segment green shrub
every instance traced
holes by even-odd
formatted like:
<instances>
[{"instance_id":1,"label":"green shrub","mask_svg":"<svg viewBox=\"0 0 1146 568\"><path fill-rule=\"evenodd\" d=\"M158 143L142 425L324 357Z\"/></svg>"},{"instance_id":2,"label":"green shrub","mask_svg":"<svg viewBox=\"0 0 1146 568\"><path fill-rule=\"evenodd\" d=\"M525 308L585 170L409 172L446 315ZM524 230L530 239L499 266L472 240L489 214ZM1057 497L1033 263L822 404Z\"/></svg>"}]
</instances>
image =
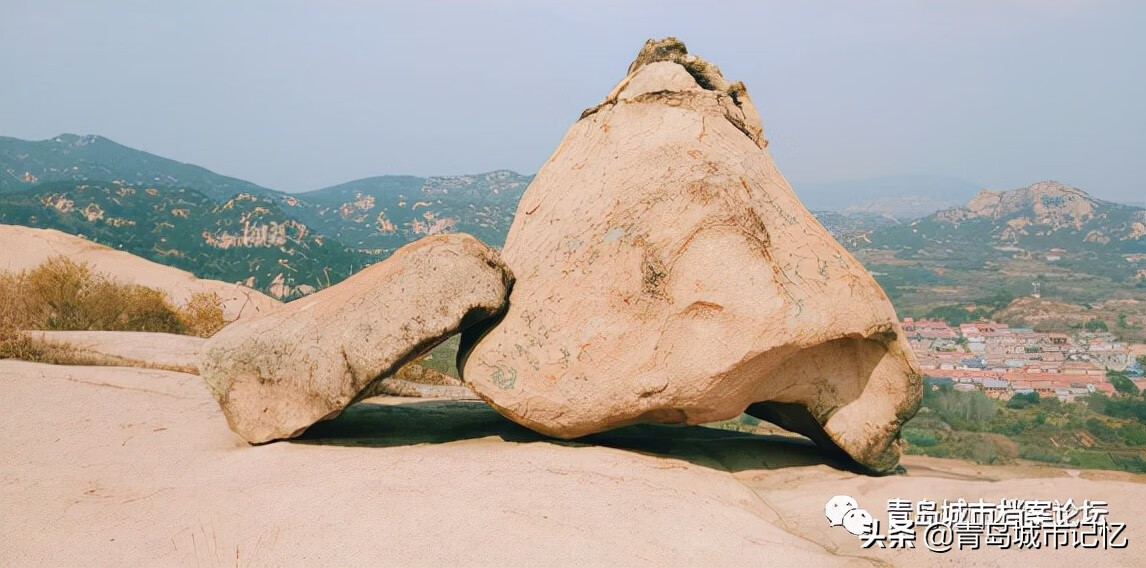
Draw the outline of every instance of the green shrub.
<instances>
[{"instance_id":1,"label":"green shrub","mask_svg":"<svg viewBox=\"0 0 1146 568\"><path fill-rule=\"evenodd\" d=\"M1125 454L1110 454L1110 458L1119 469L1126 471L1137 473L1146 473L1146 461L1139 455Z\"/></svg>"},{"instance_id":2,"label":"green shrub","mask_svg":"<svg viewBox=\"0 0 1146 568\"><path fill-rule=\"evenodd\" d=\"M1112 470L1119 468L1108 452L1101 451L1079 450L1075 450L1067 452L1066 462L1081 468L1094 469L1103 469Z\"/></svg>"},{"instance_id":3,"label":"green shrub","mask_svg":"<svg viewBox=\"0 0 1146 568\"><path fill-rule=\"evenodd\" d=\"M938 437L933 433L928 431L912 428L905 428L903 431L903 436L911 446L926 447L936 446L939 442Z\"/></svg>"},{"instance_id":4,"label":"green shrub","mask_svg":"<svg viewBox=\"0 0 1146 568\"><path fill-rule=\"evenodd\" d=\"M1119 439L1125 444L1129 446L1141 446L1146 445L1146 427L1139 423L1130 423L1119 426L1118 433Z\"/></svg>"},{"instance_id":5,"label":"green shrub","mask_svg":"<svg viewBox=\"0 0 1146 568\"><path fill-rule=\"evenodd\" d=\"M1129 395L1139 395L1139 390L1125 372L1108 370L1106 374L1108 382L1112 384L1117 392Z\"/></svg>"},{"instance_id":6,"label":"green shrub","mask_svg":"<svg viewBox=\"0 0 1146 568\"><path fill-rule=\"evenodd\" d=\"M1118 441L1117 431L1103 421L1096 418L1089 418L1086 422L1086 430L1097 439L1103 442L1110 443Z\"/></svg>"},{"instance_id":7,"label":"green shrub","mask_svg":"<svg viewBox=\"0 0 1146 568\"><path fill-rule=\"evenodd\" d=\"M1066 461L1065 456L1043 446L1035 445L1021 444L1019 451L1019 458L1047 463L1063 463Z\"/></svg>"},{"instance_id":8,"label":"green shrub","mask_svg":"<svg viewBox=\"0 0 1146 568\"><path fill-rule=\"evenodd\" d=\"M926 455L933 457L944 458L948 458L951 454L948 448L941 446L937 446L935 447L927 448Z\"/></svg>"},{"instance_id":9,"label":"green shrub","mask_svg":"<svg viewBox=\"0 0 1146 568\"><path fill-rule=\"evenodd\" d=\"M1024 416L1016 414L1004 420L997 419L991 422L990 427L990 431L1009 436L1016 436L1023 433L1029 426Z\"/></svg>"},{"instance_id":10,"label":"green shrub","mask_svg":"<svg viewBox=\"0 0 1146 568\"><path fill-rule=\"evenodd\" d=\"M1033 391L1029 393L1021 393L1013 395L1006 405L1008 408L1017 409L1021 409L1031 405L1040 403L1040 395L1036 392Z\"/></svg>"}]
</instances>

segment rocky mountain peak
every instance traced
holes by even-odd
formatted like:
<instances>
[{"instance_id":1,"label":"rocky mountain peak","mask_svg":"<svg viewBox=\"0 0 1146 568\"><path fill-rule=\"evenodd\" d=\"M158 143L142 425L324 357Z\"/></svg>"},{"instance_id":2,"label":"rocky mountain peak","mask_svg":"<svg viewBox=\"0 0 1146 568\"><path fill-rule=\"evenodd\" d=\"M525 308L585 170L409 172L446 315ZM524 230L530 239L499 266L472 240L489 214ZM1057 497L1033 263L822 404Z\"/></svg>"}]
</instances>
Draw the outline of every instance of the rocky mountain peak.
<instances>
[{"instance_id":1,"label":"rocky mountain peak","mask_svg":"<svg viewBox=\"0 0 1146 568\"><path fill-rule=\"evenodd\" d=\"M1084 191L1055 181L1042 181L1026 187L1007 191L997 192L984 189L963 207L948 210L940 213L941 218L950 221L958 221L975 218L997 218L1023 216L1033 222L1057 227L1065 225L1079 226L1095 215L1095 209L1099 202Z\"/></svg>"},{"instance_id":2,"label":"rocky mountain peak","mask_svg":"<svg viewBox=\"0 0 1146 568\"><path fill-rule=\"evenodd\" d=\"M1037 194L1076 194L1085 196L1089 195L1085 191L1064 184L1054 180L1045 180L1030 185L1025 189Z\"/></svg>"},{"instance_id":3,"label":"rocky mountain peak","mask_svg":"<svg viewBox=\"0 0 1146 568\"><path fill-rule=\"evenodd\" d=\"M70 149L78 148L103 141L108 139L98 135L80 135L69 133L63 133L51 139L54 142Z\"/></svg>"}]
</instances>

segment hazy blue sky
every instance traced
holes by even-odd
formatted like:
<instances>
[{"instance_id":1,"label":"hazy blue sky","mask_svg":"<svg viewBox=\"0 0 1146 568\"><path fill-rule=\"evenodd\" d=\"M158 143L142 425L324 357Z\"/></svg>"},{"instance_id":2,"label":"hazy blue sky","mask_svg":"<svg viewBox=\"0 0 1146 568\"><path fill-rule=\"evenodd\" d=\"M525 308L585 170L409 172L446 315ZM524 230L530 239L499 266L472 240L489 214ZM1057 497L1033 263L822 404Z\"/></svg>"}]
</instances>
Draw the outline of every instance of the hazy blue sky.
<instances>
[{"instance_id":1,"label":"hazy blue sky","mask_svg":"<svg viewBox=\"0 0 1146 568\"><path fill-rule=\"evenodd\" d=\"M533 173L548 156L583 109L600 102L647 38L678 35L693 52L719 64L728 78L744 80L764 119L766 134L781 168L792 181L816 182L906 173L960 176L998 190L1054 178L1111 199L1142 201L1146 184L1146 2L1040 0L825 2L380 2L314 1L76 2L0 0L0 134L38 140L63 132L102 134L121 143L284 190L311 189L381 173L456 174L507 168Z\"/></svg>"}]
</instances>

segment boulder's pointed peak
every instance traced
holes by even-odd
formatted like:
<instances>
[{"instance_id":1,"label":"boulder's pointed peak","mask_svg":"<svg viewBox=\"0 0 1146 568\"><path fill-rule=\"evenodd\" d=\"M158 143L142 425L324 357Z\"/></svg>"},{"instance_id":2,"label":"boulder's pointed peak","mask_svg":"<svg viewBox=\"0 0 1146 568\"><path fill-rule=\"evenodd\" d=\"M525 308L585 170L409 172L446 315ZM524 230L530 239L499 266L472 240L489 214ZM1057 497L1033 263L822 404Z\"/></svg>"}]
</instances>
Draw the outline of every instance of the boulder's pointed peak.
<instances>
[{"instance_id":1,"label":"boulder's pointed peak","mask_svg":"<svg viewBox=\"0 0 1146 568\"><path fill-rule=\"evenodd\" d=\"M648 39L628 69L628 76L633 76L638 70L647 65L656 62L667 61L679 64L694 78L699 86L707 90L720 91L726 91L730 86L717 66L695 55L689 54L687 48L683 42L672 36L660 40Z\"/></svg>"},{"instance_id":2,"label":"boulder's pointed peak","mask_svg":"<svg viewBox=\"0 0 1146 568\"><path fill-rule=\"evenodd\" d=\"M670 60L688 55L687 46L676 37L670 36L660 40L656 40L651 38L647 40L628 70L630 74L639 66L652 61Z\"/></svg>"},{"instance_id":3,"label":"boulder's pointed peak","mask_svg":"<svg viewBox=\"0 0 1146 568\"><path fill-rule=\"evenodd\" d=\"M716 65L688 52L684 43L672 36L660 40L648 39L628 68L627 74L606 97L602 103L583 112L581 118L586 118L607 107L623 102L645 102L661 100L673 106L685 105L681 97L668 94L689 91L702 94L710 102L714 101L726 118L762 148L767 146L759 116L742 82L729 82Z\"/></svg>"}]
</instances>

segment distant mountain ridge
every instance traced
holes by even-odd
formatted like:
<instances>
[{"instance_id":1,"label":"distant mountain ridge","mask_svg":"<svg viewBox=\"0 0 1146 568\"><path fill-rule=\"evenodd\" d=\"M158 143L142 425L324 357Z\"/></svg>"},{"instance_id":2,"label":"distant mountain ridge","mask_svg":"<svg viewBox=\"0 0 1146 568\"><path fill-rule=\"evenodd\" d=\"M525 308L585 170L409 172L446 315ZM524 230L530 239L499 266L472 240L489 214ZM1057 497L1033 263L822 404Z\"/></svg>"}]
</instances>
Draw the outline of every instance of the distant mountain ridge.
<instances>
[{"instance_id":1,"label":"distant mountain ridge","mask_svg":"<svg viewBox=\"0 0 1146 568\"><path fill-rule=\"evenodd\" d=\"M190 187L213 199L224 200L238 193L269 194L278 192L247 181L218 174L202 167L173 160L122 145L98 135L62 134L48 140L30 141L0 136L0 194L29 189L39 184L56 181L119 181L135 185L143 184Z\"/></svg>"},{"instance_id":2,"label":"distant mountain ridge","mask_svg":"<svg viewBox=\"0 0 1146 568\"><path fill-rule=\"evenodd\" d=\"M984 300L1040 294L1043 298L1063 300L1078 304L1095 303L1121 298L1142 298L1146 285L1146 209L1097 199L1080 189L1051 180L1007 191L981 191L966 203L915 220L856 228L839 238L875 276L899 308L909 315L926 315L929 309L944 305L955 311Z\"/></svg>"},{"instance_id":3,"label":"distant mountain ridge","mask_svg":"<svg viewBox=\"0 0 1146 568\"><path fill-rule=\"evenodd\" d=\"M810 210L823 210L871 213L900 220L919 218L943 209L961 205L980 191L981 185L960 178L934 175L912 174L818 183L807 183L793 182L793 187L797 195Z\"/></svg>"},{"instance_id":4,"label":"distant mountain ridge","mask_svg":"<svg viewBox=\"0 0 1146 568\"><path fill-rule=\"evenodd\" d=\"M1143 247L1143 238L1146 234L1146 221L1142 208L1096 199L1082 190L1053 181L1042 181L1030 186L1002 192L983 190L965 205L946 209L924 218L900 226L884 227L873 234L873 243L883 240L915 247L919 250L952 245L1006 247L1040 252L1052 249L1075 250L1090 250L1095 253L1124 254L1146 253Z\"/></svg>"},{"instance_id":5,"label":"distant mountain ridge","mask_svg":"<svg viewBox=\"0 0 1146 568\"><path fill-rule=\"evenodd\" d=\"M265 197L279 206L287 215L310 227L315 232L345 242L350 248L370 258L381 258L418 237L441 232L464 231L494 245L502 244L521 195L533 176L502 170L470 175L421 177L413 176L376 176L312 191L290 194L124 146L101 136L63 134L47 140L30 141L0 136L0 195L26 191L48 182L77 182L117 183L141 187L175 187L194 190L219 203L241 194Z\"/></svg>"},{"instance_id":6,"label":"distant mountain ridge","mask_svg":"<svg viewBox=\"0 0 1146 568\"><path fill-rule=\"evenodd\" d=\"M1068 225L1078 228L1101 213L1103 209L1123 205L1094 198L1082 190L1054 181L1042 181L1023 188L1000 192L983 190L965 205L939 212L937 218L954 223L977 218L1013 218L1017 215L1025 215L1029 222L1056 230Z\"/></svg>"},{"instance_id":7,"label":"distant mountain ridge","mask_svg":"<svg viewBox=\"0 0 1146 568\"><path fill-rule=\"evenodd\" d=\"M848 206L841 211L845 213L860 213L873 214L895 220L909 220L919 218L935 212L952 206L951 202L947 199L918 196L901 196L874 200L857 205Z\"/></svg>"},{"instance_id":8,"label":"distant mountain ridge","mask_svg":"<svg viewBox=\"0 0 1146 568\"><path fill-rule=\"evenodd\" d=\"M121 145L101 136L63 134L48 140L28 141L0 136L0 222L63 230L207 277L246 284L289 298L342 279L358 269L425 235L465 231L500 247L515 213L518 200L533 177L506 170L459 176L377 176L304 193L289 194Z\"/></svg>"},{"instance_id":9,"label":"distant mountain ridge","mask_svg":"<svg viewBox=\"0 0 1146 568\"><path fill-rule=\"evenodd\" d=\"M290 297L338 280L425 235L465 231L494 246L503 245L521 196L534 177L506 170L459 176L375 176L312 191L289 194L126 147L99 136L62 135L38 143L0 136L0 222L59 229L216 279L247 282L280 297ZM1022 276L1008 277L1011 289L1030 289L1031 270L1065 271L1109 280L1110 286L1146 286L1146 257L1142 237L1146 232L1142 208L1104 201L1058 182L1042 182L1007 192L987 191L966 180L933 176L892 176L852 182L795 185L795 191L821 222L872 271L893 297L904 293L924 300L936 297L930 286L949 291L972 281L981 295L989 284L1003 282L999 266L1023 263Z\"/></svg>"},{"instance_id":10,"label":"distant mountain ridge","mask_svg":"<svg viewBox=\"0 0 1146 568\"><path fill-rule=\"evenodd\" d=\"M325 237L284 212L272 196L242 192L221 203L191 188L119 182L66 180L41 184L24 191L0 194L0 223L57 229L158 262L190 271L201 277L241 283L267 291L279 298L303 294L349 276L369 262L361 254L347 249L335 239Z\"/></svg>"},{"instance_id":11,"label":"distant mountain ridge","mask_svg":"<svg viewBox=\"0 0 1146 568\"><path fill-rule=\"evenodd\" d=\"M498 170L481 174L422 178L413 176L383 176L368 178L283 198L287 209L318 230L374 257L384 256L401 246L423 236L445 232L467 232L494 246L502 246L521 196L533 177L506 170Z\"/></svg>"}]
</instances>

